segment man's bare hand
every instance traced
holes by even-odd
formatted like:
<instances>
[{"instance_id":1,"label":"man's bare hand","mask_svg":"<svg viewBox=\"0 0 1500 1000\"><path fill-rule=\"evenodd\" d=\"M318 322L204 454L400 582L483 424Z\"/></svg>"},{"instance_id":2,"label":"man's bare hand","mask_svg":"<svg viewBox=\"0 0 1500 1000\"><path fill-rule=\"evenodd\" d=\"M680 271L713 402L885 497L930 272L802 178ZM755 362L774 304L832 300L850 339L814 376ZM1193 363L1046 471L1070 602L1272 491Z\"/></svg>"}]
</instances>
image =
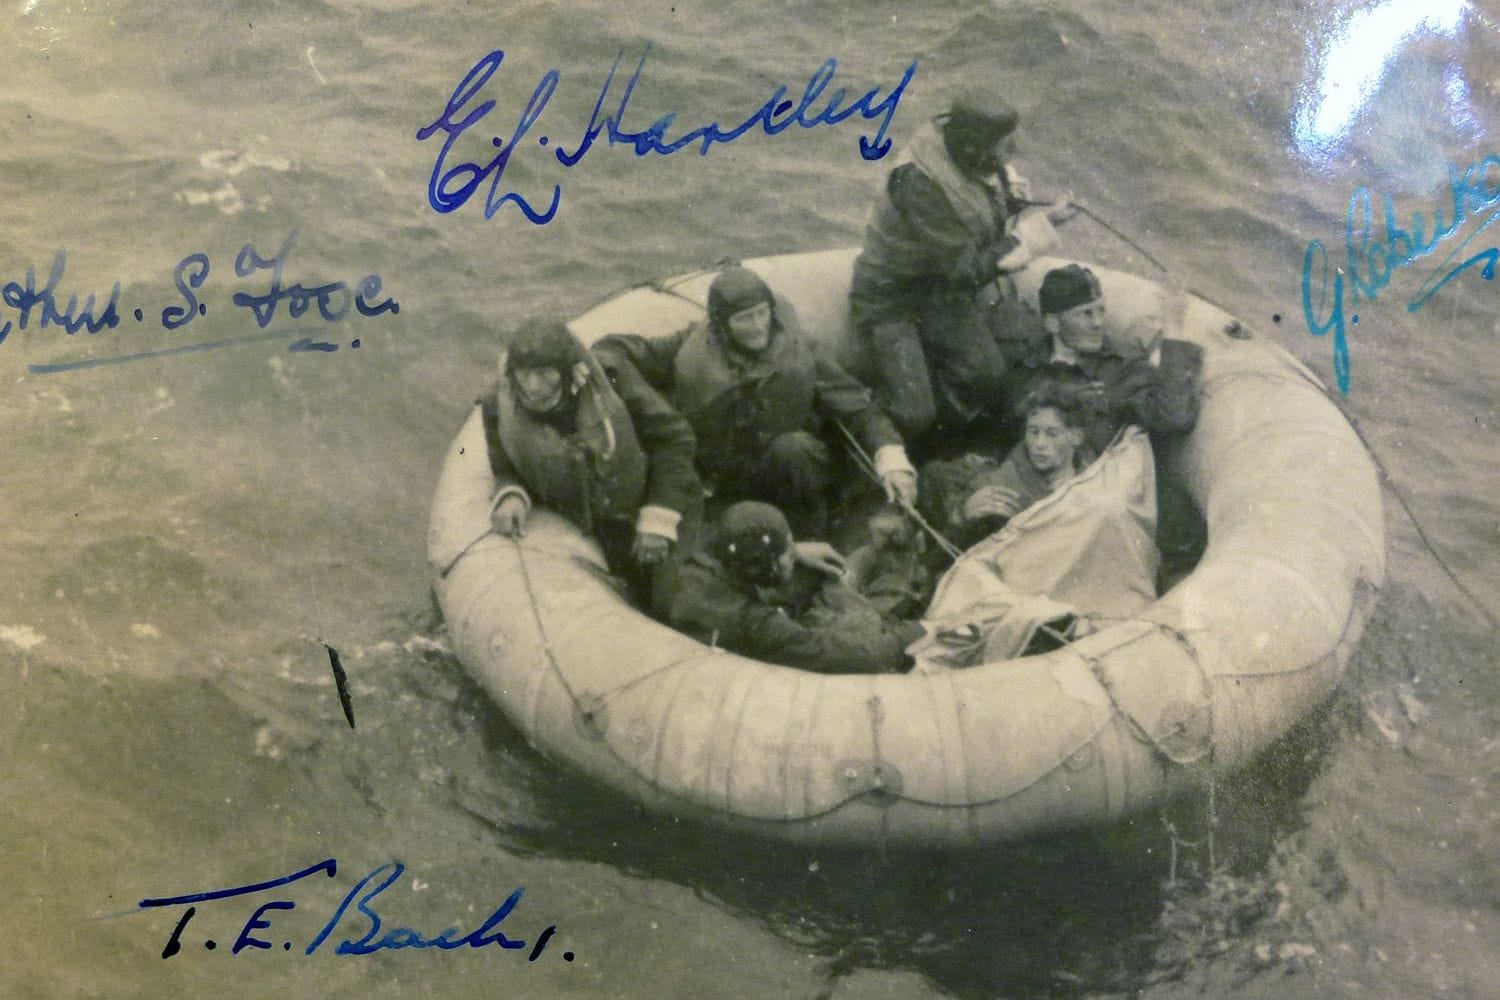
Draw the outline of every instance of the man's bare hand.
<instances>
[{"instance_id":1,"label":"man's bare hand","mask_svg":"<svg viewBox=\"0 0 1500 1000\"><path fill-rule=\"evenodd\" d=\"M918 493L918 485L916 473L905 469L896 469L881 475L881 484L885 491L888 502L906 508L914 507Z\"/></svg>"},{"instance_id":2,"label":"man's bare hand","mask_svg":"<svg viewBox=\"0 0 1500 1000\"><path fill-rule=\"evenodd\" d=\"M967 520L973 520L986 516L993 515L1007 518L1014 517L1021 509L1021 497L1014 490L1004 487L991 485L983 487L973 493L965 502L962 508L963 517Z\"/></svg>"},{"instance_id":3,"label":"man's bare hand","mask_svg":"<svg viewBox=\"0 0 1500 1000\"><path fill-rule=\"evenodd\" d=\"M673 541L661 535L638 531L634 540L632 552L633 557L638 564L644 567L654 566L666 561L670 554Z\"/></svg>"},{"instance_id":4,"label":"man's bare hand","mask_svg":"<svg viewBox=\"0 0 1500 1000\"><path fill-rule=\"evenodd\" d=\"M797 563L841 580L847 571L847 565L843 556L830 543L819 541L794 542L794 557Z\"/></svg>"}]
</instances>

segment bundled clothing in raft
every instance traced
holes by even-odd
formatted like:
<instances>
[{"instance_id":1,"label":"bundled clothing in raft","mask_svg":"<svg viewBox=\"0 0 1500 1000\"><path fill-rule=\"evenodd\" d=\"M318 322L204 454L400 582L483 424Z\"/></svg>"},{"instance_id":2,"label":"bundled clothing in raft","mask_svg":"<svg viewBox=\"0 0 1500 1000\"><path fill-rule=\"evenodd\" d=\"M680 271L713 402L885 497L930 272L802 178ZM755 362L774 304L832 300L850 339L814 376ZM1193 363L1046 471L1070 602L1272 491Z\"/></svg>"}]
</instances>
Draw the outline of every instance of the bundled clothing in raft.
<instances>
[{"instance_id":1,"label":"bundled clothing in raft","mask_svg":"<svg viewBox=\"0 0 1500 1000\"><path fill-rule=\"evenodd\" d=\"M1131 618L1156 599L1154 584L1159 558L1154 542L1156 522L1156 485L1151 447L1146 433L1131 425L1090 465L1048 495L1013 517L1003 528L965 552L939 582L925 620L930 634L909 647L919 673L955 668L1021 656L1042 625L1071 616L1098 620Z\"/></svg>"}]
</instances>

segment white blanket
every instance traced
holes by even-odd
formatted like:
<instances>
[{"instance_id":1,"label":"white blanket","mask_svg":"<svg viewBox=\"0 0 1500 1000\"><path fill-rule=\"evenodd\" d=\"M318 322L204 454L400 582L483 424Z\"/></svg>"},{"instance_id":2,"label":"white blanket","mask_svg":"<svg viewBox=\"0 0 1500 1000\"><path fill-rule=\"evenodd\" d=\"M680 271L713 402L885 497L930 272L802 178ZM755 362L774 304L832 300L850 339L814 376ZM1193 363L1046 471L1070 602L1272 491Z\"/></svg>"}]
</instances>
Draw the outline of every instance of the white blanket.
<instances>
[{"instance_id":1,"label":"white blanket","mask_svg":"<svg viewBox=\"0 0 1500 1000\"><path fill-rule=\"evenodd\" d=\"M1134 426L1127 428L1097 460L1045 498L1015 516L1003 528L965 552L939 582L925 621L929 634L908 648L917 662L913 672L929 672L1015 657L1025 649L1040 625L1070 614L1087 619L1130 618L1155 600L1155 578L1159 557L1155 544L1156 496L1152 449L1145 433Z\"/></svg>"}]
</instances>

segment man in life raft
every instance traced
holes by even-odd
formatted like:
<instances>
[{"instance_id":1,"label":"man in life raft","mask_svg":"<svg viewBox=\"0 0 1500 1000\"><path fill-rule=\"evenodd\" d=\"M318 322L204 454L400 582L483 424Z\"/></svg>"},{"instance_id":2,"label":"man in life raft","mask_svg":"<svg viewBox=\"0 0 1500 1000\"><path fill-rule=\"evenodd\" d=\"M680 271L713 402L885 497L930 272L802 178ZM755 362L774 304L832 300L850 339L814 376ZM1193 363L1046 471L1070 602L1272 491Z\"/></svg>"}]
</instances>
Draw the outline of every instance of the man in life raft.
<instances>
[{"instance_id":1,"label":"man in life raft","mask_svg":"<svg viewBox=\"0 0 1500 1000\"><path fill-rule=\"evenodd\" d=\"M1049 270L1041 283L1039 303L1045 335L1029 342L1010 340L1006 345L1020 347L1005 376L1005 398L1022 399L1044 381L1080 382L1091 392L1097 416L1088 431L1085 444L1096 453L1104 450L1124 426L1135 424L1147 432L1155 459L1158 515L1156 542L1164 559L1163 584L1188 569L1202 553L1207 537L1205 520L1181 482L1166 474L1167 457L1196 423L1202 348L1183 340L1163 339L1158 325L1144 343L1113 330L1108 318L1105 294L1094 272L1079 264ZM1020 430L1011 427L1002 437L1015 436Z\"/></svg>"},{"instance_id":2,"label":"man in life raft","mask_svg":"<svg viewBox=\"0 0 1500 1000\"><path fill-rule=\"evenodd\" d=\"M611 571L625 581L633 598L645 608L662 604L670 588L664 580L685 514L693 521L701 504L702 486L693 468L694 437L689 424L628 366L608 373L559 320L532 319L520 325L502 356L500 382L481 399L490 463L497 487L491 509L493 530L507 537L524 535L530 507L536 502L566 517L599 543Z\"/></svg>"},{"instance_id":3,"label":"man in life raft","mask_svg":"<svg viewBox=\"0 0 1500 1000\"><path fill-rule=\"evenodd\" d=\"M716 525L708 544L687 561L666 617L672 626L708 645L769 662L824 673L872 673L902 671L911 666L905 648L926 633L921 624L886 620L870 602L840 581L838 557L825 543L795 541L786 517L774 506L756 501L742 501L730 506Z\"/></svg>"},{"instance_id":4,"label":"man in life raft","mask_svg":"<svg viewBox=\"0 0 1500 1000\"><path fill-rule=\"evenodd\" d=\"M996 337L1012 324L1004 313L1020 308L1007 274L1055 246L1056 233L1050 228L1075 214L1067 195L1040 211L1022 212L1031 202L1024 182L1008 163L1014 152L1018 113L1002 96L977 88L956 96L947 112L925 126L899 155L868 223L863 248L854 265L850 299L850 324L878 365L872 377L877 400L912 443L935 427L947 435L964 430L997 404L1005 361Z\"/></svg>"},{"instance_id":5,"label":"man in life raft","mask_svg":"<svg viewBox=\"0 0 1500 1000\"><path fill-rule=\"evenodd\" d=\"M958 458L928 463L921 472L925 507L955 545L965 549L1001 528L1010 519L1052 493L1084 469L1100 453L1085 442L1099 420L1096 395L1088 384L1072 379L1061 381L1047 379L1039 381L1017 409L1025 415L1024 438L1003 458L973 453Z\"/></svg>"},{"instance_id":6,"label":"man in life raft","mask_svg":"<svg viewBox=\"0 0 1500 1000\"><path fill-rule=\"evenodd\" d=\"M1154 437L1185 433L1193 428L1198 413L1197 374L1201 368L1202 352L1196 345L1175 339L1124 348L1110 338L1105 294L1096 276L1088 267L1071 264L1047 272L1040 287L1039 306L1045 335L1024 343L1013 340L1018 349L1004 380L1006 398L1023 400L1042 382L1077 383L1091 391L1097 415L1086 441L1095 453L1102 452L1122 426L1136 424ZM1024 414L1012 414L1013 422L1024 418Z\"/></svg>"},{"instance_id":7,"label":"man in life raft","mask_svg":"<svg viewBox=\"0 0 1500 1000\"><path fill-rule=\"evenodd\" d=\"M775 294L760 277L742 266L728 266L715 277L708 292L707 319L669 338L611 335L595 344L596 354L608 365L631 363L687 418L697 438L697 466L718 505L743 499L761 500L783 508L799 535L822 538L827 529L832 449L843 445L838 428L841 424L870 456L888 499L910 505L916 498L916 476L897 430L872 399L869 390L818 349L804 333L790 303Z\"/></svg>"}]
</instances>

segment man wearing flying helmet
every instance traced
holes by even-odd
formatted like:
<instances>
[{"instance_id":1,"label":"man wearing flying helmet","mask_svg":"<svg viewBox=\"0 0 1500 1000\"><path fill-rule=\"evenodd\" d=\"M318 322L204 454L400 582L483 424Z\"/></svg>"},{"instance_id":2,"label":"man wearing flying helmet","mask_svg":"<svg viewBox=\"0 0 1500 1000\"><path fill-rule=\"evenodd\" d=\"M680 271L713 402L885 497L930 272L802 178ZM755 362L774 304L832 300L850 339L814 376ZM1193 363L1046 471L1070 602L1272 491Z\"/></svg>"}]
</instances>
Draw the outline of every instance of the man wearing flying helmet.
<instances>
[{"instance_id":1,"label":"man wearing flying helmet","mask_svg":"<svg viewBox=\"0 0 1500 1000\"><path fill-rule=\"evenodd\" d=\"M729 266L709 286L706 320L667 339L619 335L603 338L595 348L608 365L626 359L665 393L690 423L698 441L697 467L719 503L751 498L779 505L800 534L822 538L827 526L832 448L842 447L841 424L870 456L889 499L910 503L916 498L916 477L896 429L871 398L870 391L814 345L802 329L793 308L747 267Z\"/></svg>"},{"instance_id":2,"label":"man wearing flying helmet","mask_svg":"<svg viewBox=\"0 0 1500 1000\"><path fill-rule=\"evenodd\" d=\"M830 574L834 567L816 568L823 560L817 543L796 543L785 515L774 506L756 501L742 501L730 506L719 521L706 548L694 554L684 567L667 616L672 626L704 643L764 661L825 673L866 673L899 672L911 666L904 648L926 632L920 624L885 620L874 605Z\"/></svg>"},{"instance_id":3,"label":"man wearing flying helmet","mask_svg":"<svg viewBox=\"0 0 1500 1000\"><path fill-rule=\"evenodd\" d=\"M631 369L608 373L559 320L531 319L519 326L502 358L500 382L481 400L491 467L497 488L492 508L493 528L509 538L523 535L532 504L540 504L572 521L599 543L611 571L623 577L639 603L650 606L653 573L669 561L683 517L697 510L703 489L693 469L694 437L686 421Z\"/></svg>"}]
</instances>

